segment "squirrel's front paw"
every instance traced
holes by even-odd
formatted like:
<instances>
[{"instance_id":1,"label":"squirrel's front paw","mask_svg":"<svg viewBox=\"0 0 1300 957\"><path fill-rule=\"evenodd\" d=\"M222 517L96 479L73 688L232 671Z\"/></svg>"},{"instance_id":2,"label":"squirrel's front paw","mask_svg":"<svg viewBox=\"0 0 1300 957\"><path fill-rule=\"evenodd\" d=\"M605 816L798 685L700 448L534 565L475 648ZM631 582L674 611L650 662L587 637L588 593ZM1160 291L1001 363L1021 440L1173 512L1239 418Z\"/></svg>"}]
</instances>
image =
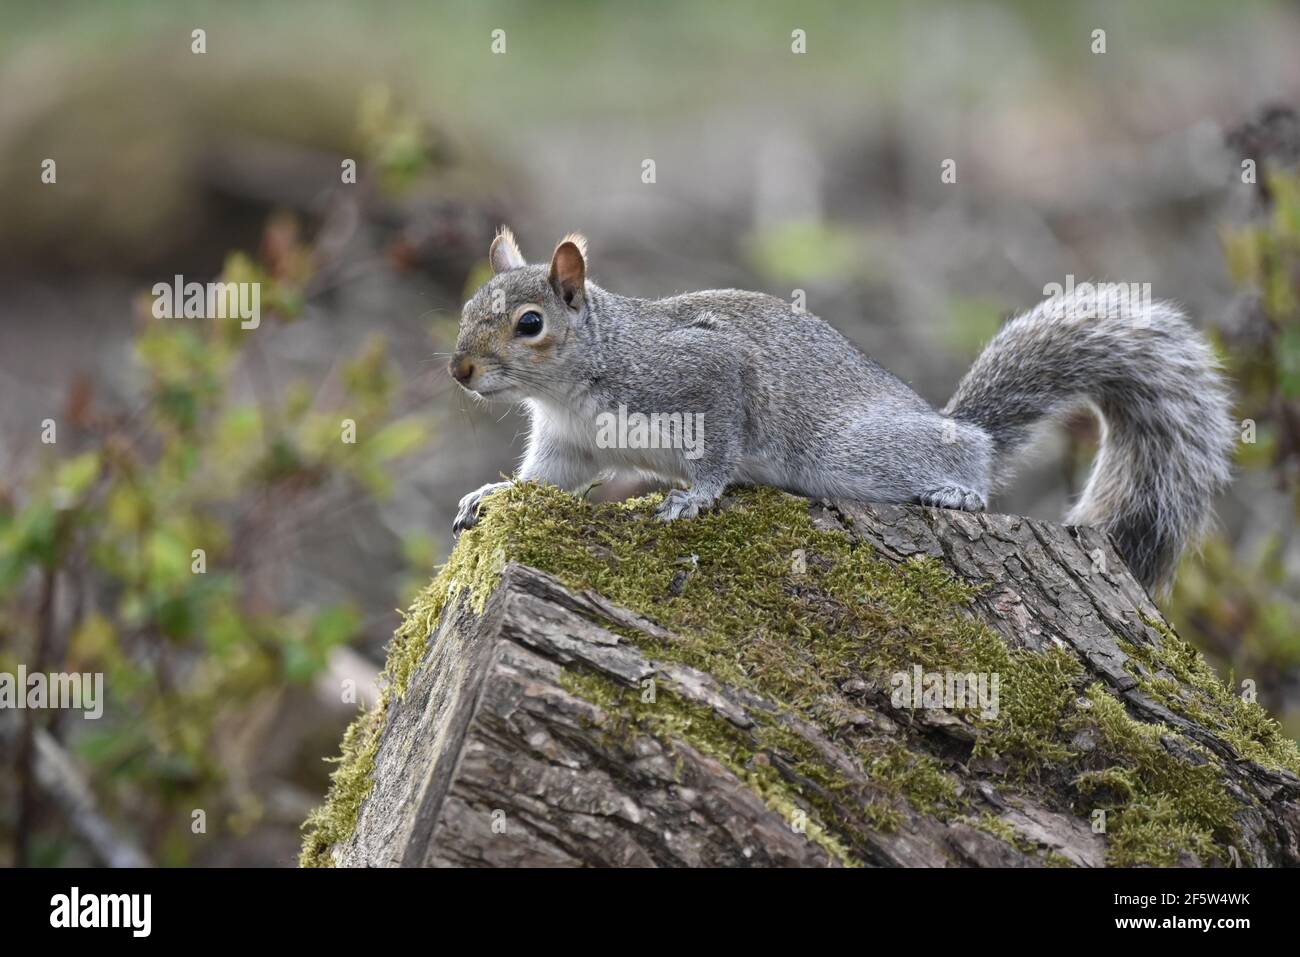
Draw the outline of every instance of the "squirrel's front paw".
<instances>
[{"instance_id":1,"label":"squirrel's front paw","mask_svg":"<svg viewBox=\"0 0 1300 957\"><path fill-rule=\"evenodd\" d=\"M656 514L658 520L667 522L682 518L695 518L702 507L707 507L709 502L703 501L689 490L676 489L667 493Z\"/></svg>"},{"instance_id":2,"label":"squirrel's front paw","mask_svg":"<svg viewBox=\"0 0 1300 957\"><path fill-rule=\"evenodd\" d=\"M458 533L476 524L481 500L488 495L509 485L509 482L489 483L466 495L459 501L457 514L453 523L453 532Z\"/></svg>"},{"instance_id":3,"label":"squirrel's front paw","mask_svg":"<svg viewBox=\"0 0 1300 957\"><path fill-rule=\"evenodd\" d=\"M928 489L918 494L917 502L922 505L939 508L973 511L983 511L986 507L984 496L975 490L960 485L948 485Z\"/></svg>"}]
</instances>

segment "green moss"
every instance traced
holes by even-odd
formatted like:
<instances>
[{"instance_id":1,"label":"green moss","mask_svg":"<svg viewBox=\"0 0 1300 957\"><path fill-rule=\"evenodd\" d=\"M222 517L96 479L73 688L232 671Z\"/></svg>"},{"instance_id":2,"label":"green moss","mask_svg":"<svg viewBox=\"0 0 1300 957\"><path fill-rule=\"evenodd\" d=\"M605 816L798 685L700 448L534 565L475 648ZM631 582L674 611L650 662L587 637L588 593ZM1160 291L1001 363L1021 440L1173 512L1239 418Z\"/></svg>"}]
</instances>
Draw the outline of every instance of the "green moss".
<instances>
[{"instance_id":1,"label":"green moss","mask_svg":"<svg viewBox=\"0 0 1300 957\"><path fill-rule=\"evenodd\" d=\"M1236 841L1237 831L1234 816L1240 805L1225 792L1222 768L1210 753L1162 725L1149 725L1132 719L1122 704L1096 683L1087 690L1089 724L1100 732L1102 753L1116 764L1082 773L1075 781L1081 792L1104 797L1095 806L1106 810L1107 862L1117 866L1149 865L1170 866L1177 863L1183 852L1191 852L1204 861L1222 857L1218 846ZM1174 749L1194 753L1200 763L1175 753Z\"/></svg>"},{"instance_id":2,"label":"green moss","mask_svg":"<svg viewBox=\"0 0 1300 957\"><path fill-rule=\"evenodd\" d=\"M898 741L888 741L876 757L865 762L865 769L870 778L886 790L907 800L919 811L944 816L962 805L952 776L944 773L939 762L927 753L911 750Z\"/></svg>"},{"instance_id":3,"label":"green moss","mask_svg":"<svg viewBox=\"0 0 1300 957\"><path fill-rule=\"evenodd\" d=\"M741 490L722 508L693 520L664 524L652 519L657 496L615 504L592 504L550 488L517 483L492 496L479 526L463 534L449 561L411 607L390 646L382 708L402 694L447 603L461 593L481 612L508 560L543 569L575 589L591 589L663 625L675 638L659 641L639 632L626 635L651 659L691 665L727 683L756 692L817 726L858 762L871 784L871 795L856 794L797 736L770 722L745 735L709 711L675 699L667 707L641 708L627 695L591 685L592 676L568 676L635 732L687 741L725 762L773 807L808 812L810 836L843 862L856 860L855 836L839 819L846 800L878 830L896 826L902 801L945 820L971 811L945 767L965 756L930 737L909 732L896 737L858 730L852 700L839 689L850 681L888 693L891 675L919 664L926 671L996 674L1000 677L999 712L993 719L963 714L974 733L973 756L1004 759L1012 786L1031 788L1042 775L1078 784L1080 797L1102 800L1111 812L1110 853L1113 862L1157 864L1184 850L1209 858L1215 842L1232 839L1231 810L1213 763L1200 768L1159 748L1160 733L1129 717L1122 704L1097 686L1086 690L1087 673L1069 649L1015 650L968 611L977 590L927 558L892 564L843 534L814 527L805 501L770 489ZM367 788L380 721L364 717L350 734L325 807L309 820L303 863L326 863L329 843L351 834ZM1178 670L1222 720L1216 727L1243 753L1290 766L1279 732L1263 712L1225 701L1203 661L1168 642ZM1090 728L1105 752L1075 753L1074 735ZM801 782L798 788L759 757L764 751L779 756ZM1179 796L1190 783L1197 795Z\"/></svg>"},{"instance_id":4,"label":"green moss","mask_svg":"<svg viewBox=\"0 0 1300 957\"><path fill-rule=\"evenodd\" d=\"M1025 854L1038 856L1042 848L1001 818L989 812L985 812L977 817L972 816L961 818L963 822L998 838ZM1044 855L1045 864L1050 855Z\"/></svg>"},{"instance_id":5,"label":"green moss","mask_svg":"<svg viewBox=\"0 0 1300 957\"><path fill-rule=\"evenodd\" d=\"M299 861L301 867L323 867L333 865L329 853L332 846L351 837L354 832L362 804L372 789L374 763L378 748L386 706L378 705L357 718L346 730L341 745L341 755L336 760L339 766L331 775L331 783L325 804L311 813L304 824L306 833Z\"/></svg>"},{"instance_id":6,"label":"green moss","mask_svg":"<svg viewBox=\"0 0 1300 957\"><path fill-rule=\"evenodd\" d=\"M450 600L462 592L468 593L472 610L480 615L492 591L496 586L505 563L507 538L491 523L463 532L458 546L428 586L418 595L397 629L388 653L385 675L399 698L404 695L409 677L426 650L427 639L435 631L442 612Z\"/></svg>"},{"instance_id":7,"label":"green moss","mask_svg":"<svg viewBox=\"0 0 1300 957\"><path fill-rule=\"evenodd\" d=\"M1255 701L1249 701L1234 693L1230 684L1220 679L1196 650L1181 639L1163 622L1143 616L1143 621L1161 635L1160 646L1136 646L1122 641L1119 646L1131 658L1126 668L1137 679L1140 689L1174 712L1210 729L1232 746L1240 757L1270 768L1300 775L1300 752L1295 741L1285 734L1278 723Z\"/></svg>"}]
</instances>

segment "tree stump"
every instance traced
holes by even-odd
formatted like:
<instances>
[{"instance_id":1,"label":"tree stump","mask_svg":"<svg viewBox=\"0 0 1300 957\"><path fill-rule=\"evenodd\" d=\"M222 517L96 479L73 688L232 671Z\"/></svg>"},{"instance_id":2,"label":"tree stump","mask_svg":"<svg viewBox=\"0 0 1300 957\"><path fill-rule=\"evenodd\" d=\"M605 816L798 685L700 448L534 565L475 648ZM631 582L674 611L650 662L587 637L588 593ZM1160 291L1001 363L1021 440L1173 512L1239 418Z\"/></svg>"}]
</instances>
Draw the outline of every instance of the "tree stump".
<instances>
[{"instance_id":1,"label":"tree stump","mask_svg":"<svg viewBox=\"0 0 1300 957\"><path fill-rule=\"evenodd\" d=\"M1261 707L1227 686L1175 635L1103 534L1014 516L838 502L811 503L765 489L733 492L715 515L668 526L652 521L650 502L595 506L537 487L517 486L491 500L481 526L465 534L422 608L414 608L390 658L385 699L352 729L329 801L310 821L303 863L351 866L909 866L1300 865L1300 756Z\"/></svg>"}]
</instances>

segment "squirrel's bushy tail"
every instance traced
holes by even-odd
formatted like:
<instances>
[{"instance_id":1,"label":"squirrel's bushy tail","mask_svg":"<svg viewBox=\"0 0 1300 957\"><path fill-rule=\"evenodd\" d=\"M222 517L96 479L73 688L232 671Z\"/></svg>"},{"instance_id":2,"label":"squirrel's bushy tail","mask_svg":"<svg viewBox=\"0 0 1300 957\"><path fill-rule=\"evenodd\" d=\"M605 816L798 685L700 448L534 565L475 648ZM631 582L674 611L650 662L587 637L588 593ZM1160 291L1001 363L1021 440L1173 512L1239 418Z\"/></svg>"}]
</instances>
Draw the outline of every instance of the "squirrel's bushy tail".
<instances>
[{"instance_id":1,"label":"squirrel's bushy tail","mask_svg":"<svg viewBox=\"0 0 1300 957\"><path fill-rule=\"evenodd\" d=\"M1100 448L1082 496L1065 521L1099 526L1109 533L1135 576L1149 588L1168 582L1184 547L1201 533L1211 517L1213 495L1228 482L1235 429L1227 389L1210 346L1172 304L1076 293L1051 299L1006 324L964 377L945 411L954 418L981 426L993 439L997 461L995 483L1007 479L1014 455L1031 440L1035 423L1089 402L1102 417Z\"/></svg>"}]
</instances>

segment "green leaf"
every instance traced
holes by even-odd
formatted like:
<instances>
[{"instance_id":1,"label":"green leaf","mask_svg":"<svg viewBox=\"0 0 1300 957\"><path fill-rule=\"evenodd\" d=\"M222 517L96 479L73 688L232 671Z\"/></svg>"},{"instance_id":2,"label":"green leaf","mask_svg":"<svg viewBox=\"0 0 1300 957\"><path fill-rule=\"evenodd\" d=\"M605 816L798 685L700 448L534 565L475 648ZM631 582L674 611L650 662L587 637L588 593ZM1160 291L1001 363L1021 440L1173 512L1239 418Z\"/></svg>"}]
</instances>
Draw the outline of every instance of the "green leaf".
<instances>
[{"instance_id":1,"label":"green leaf","mask_svg":"<svg viewBox=\"0 0 1300 957\"><path fill-rule=\"evenodd\" d=\"M61 464L55 478L56 500L63 502L73 502L81 498L92 485L98 476L100 469L100 457L98 452L90 451L76 457Z\"/></svg>"}]
</instances>

